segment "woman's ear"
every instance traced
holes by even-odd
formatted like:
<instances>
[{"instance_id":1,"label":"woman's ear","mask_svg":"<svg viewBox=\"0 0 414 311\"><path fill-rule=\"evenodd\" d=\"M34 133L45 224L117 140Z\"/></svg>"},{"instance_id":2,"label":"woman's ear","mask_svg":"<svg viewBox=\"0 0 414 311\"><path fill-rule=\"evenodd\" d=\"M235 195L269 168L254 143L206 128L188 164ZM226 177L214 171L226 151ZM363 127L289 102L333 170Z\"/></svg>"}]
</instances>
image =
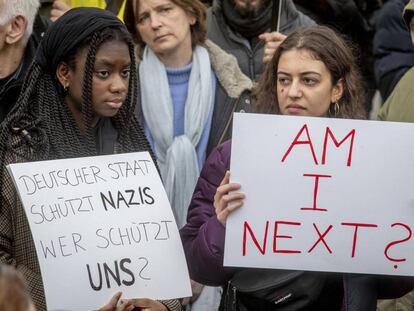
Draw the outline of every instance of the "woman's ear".
<instances>
[{"instance_id":1,"label":"woman's ear","mask_svg":"<svg viewBox=\"0 0 414 311\"><path fill-rule=\"evenodd\" d=\"M66 63L62 62L58 64L56 71L56 76L60 84L62 85L63 89L67 90L69 88L70 84L71 76L69 67Z\"/></svg>"},{"instance_id":2,"label":"woman's ear","mask_svg":"<svg viewBox=\"0 0 414 311\"><path fill-rule=\"evenodd\" d=\"M343 79L339 79L335 85L333 87L331 95L331 102L333 103L337 102L342 98L344 90L344 83Z\"/></svg>"},{"instance_id":3,"label":"woman's ear","mask_svg":"<svg viewBox=\"0 0 414 311\"><path fill-rule=\"evenodd\" d=\"M190 20L190 25L193 26L195 25L197 20L196 19L193 15L191 18L190 16L189 22Z\"/></svg>"},{"instance_id":4,"label":"woman's ear","mask_svg":"<svg viewBox=\"0 0 414 311\"><path fill-rule=\"evenodd\" d=\"M189 12L186 12L188 21L191 26L194 26L195 25L197 21L196 17L193 13Z\"/></svg>"}]
</instances>

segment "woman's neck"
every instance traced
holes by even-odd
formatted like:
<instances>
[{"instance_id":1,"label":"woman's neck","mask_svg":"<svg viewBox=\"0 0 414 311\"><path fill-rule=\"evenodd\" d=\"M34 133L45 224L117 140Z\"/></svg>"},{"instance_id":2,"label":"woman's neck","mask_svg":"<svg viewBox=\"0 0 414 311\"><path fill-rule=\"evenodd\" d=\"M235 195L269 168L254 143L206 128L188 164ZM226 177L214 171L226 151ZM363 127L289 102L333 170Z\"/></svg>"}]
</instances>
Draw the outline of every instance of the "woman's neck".
<instances>
[{"instance_id":1,"label":"woman's neck","mask_svg":"<svg viewBox=\"0 0 414 311\"><path fill-rule=\"evenodd\" d=\"M74 104L71 101L65 100L65 102L70 110L75 121L81 133L84 134L86 133L86 126L84 122L83 115L80 109ZM99 120L99 116L94 116L90 125L92 128L96 126Z\"/></svg>"},{"instance_id":2,"label":"woman's neck","mask_svg":"<svg viewBox=\"0 0 414 311\"><path fill-rule=\"evenodd\" d=\"M191 48L187 49L186 49L184 53L179 53L178 50L173 53L171 53L157 54L157 56L161 62L162 62L165 67L174 68L178 68L183 67L191 63L192 61L192 56L193 52Z\"/></svg>"}]
</instances>

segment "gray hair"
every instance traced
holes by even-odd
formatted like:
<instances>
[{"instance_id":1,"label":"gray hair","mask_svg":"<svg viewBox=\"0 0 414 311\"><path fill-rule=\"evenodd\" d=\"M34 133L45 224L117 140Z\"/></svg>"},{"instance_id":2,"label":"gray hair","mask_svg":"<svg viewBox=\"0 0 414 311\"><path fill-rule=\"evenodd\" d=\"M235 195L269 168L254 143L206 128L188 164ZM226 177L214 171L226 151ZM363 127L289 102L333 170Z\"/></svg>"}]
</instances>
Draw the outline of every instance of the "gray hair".
<instances>
[{"instance_id":1,"label":"gray hair","mask_svg":"<svg viewBox=\"0 0 414 311\"><path fill-rule=\"evenodd\" d=\"M0 0L0 4L2 4L2 8L0 11L0 25L3 26L10 22L14 18L20 15L25 17L28 21L26 30L23 38L23 42L26 43L32 33L35 17L40 6L40 0Z\"/></svg>"}]
</instances>

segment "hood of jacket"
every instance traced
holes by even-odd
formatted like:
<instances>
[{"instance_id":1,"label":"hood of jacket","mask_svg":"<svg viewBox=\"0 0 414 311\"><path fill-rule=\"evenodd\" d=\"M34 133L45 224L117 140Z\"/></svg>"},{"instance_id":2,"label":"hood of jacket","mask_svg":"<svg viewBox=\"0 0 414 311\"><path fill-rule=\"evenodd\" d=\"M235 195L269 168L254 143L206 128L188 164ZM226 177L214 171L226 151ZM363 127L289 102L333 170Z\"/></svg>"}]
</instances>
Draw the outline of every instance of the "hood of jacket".
<instances>
[{"instance_id":1,"label":"hood of jacket","mask_svg":"<svg viewBox=\"0 0 414 311\"><path fill-rule=\"evenodd\" d=\"M226 52L217 45L210 40L206 40L204 45L208 52L210 57L210 61L218 80L230 97L235 98L239 97L243 91L248 90L252 88L252 82L241 70L239 66L236 58L232 55Z\"/></svg>"},{"instance_id":2,"label":"hood of jacket","mask_svg":"<svg viewBox=\"0 0 414 311\"><path fill-rule=\"evenodd\" d=\"M280 31L283 33L288 33L292 32L292 24L296 21L299 16L299 12L294 4L292 0L281 0L282 2L281 12L280 17ZM211 8L214 14L216 13L221 14L222 6L222 2L225 1L229 1L227 0L214 0ZM270 27L270 20L269 22L269 29Z\"/></svg>"}]
</instances>

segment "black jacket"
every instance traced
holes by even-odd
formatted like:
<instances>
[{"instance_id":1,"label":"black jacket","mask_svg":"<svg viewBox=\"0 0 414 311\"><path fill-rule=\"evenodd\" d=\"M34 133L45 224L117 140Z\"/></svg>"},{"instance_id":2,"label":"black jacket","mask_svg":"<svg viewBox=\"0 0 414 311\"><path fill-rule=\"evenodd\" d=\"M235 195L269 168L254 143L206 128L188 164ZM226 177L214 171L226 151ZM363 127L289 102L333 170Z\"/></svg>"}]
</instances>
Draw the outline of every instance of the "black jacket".
<instances>
[{"instance_id":1,"label":"black jacket","mask_svg":"<svg viewBox=\"0 0 414 311\"><path fill-rule=\"evenodd\" d=\"M414 49L411 40L410 34L402 18L402 14L404 7L408 2L408 0L389 0L382 8L378 17L377 24L377 30L374 37L373 49L375 60L375 75L379 90L384 101L386 100L400 79L410 68L414 66Z\"/></svg>"}]
</instances>

